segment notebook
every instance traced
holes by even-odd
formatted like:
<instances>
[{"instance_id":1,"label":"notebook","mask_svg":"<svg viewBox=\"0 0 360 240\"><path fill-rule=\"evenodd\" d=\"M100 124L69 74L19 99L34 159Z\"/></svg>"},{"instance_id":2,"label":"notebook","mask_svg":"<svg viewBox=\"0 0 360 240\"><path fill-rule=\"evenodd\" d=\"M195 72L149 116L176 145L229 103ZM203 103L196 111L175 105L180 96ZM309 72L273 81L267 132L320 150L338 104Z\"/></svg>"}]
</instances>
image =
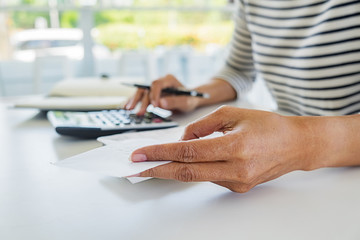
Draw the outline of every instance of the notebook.
<instances>
[{"instance_id":1,"label":"notebook","mask_svg":"<svg viewBox=\"0 0 360 240\"><path fill-rule=\"evenodd\" d=\"M144 80L137 78L113 78L109 79L97 78L78 78L76 79L69 79L58 82L52 89L47 96L37 96L24 98L14 103L13 107L18 108L36 108L42 110L59 110L84 111L118 109L123 108L129 97L133 96L136 90L136 88L125 86L120 83L125 82L141 82Z\"/></svg>"}]
</instances>

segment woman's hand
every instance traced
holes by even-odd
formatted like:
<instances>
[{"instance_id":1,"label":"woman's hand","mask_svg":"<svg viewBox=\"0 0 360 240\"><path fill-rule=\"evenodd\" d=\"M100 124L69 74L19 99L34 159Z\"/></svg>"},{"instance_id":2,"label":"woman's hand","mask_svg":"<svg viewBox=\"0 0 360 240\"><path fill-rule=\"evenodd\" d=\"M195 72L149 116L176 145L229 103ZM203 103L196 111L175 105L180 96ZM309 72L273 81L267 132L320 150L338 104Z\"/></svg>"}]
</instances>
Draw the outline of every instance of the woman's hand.
<instances>
[{"instance_id":1,"label":"woman's hand","mask_svg":"<svg viewBox=\"0 0 360 240\"><path fill-rule=\"evenodd\" d=\"M177 180L186 182L199 181L210 181L236 192L245 192L257 185L276 178L282 175L295 170L310 170L326 165L321 160L332 160L324 148L332 146L321 126L325 123L325 128L330 126L329 121L321 121L319 117L286 117L274 113L262 111L241 109L233 107L225 106L187 126L180 142L143 147L134 151L131 156L132 161L136 162L158 160L170 160L174 162L142 172L136 176L143 177L152 177ZM223 136L205 139L199 139L214 132L224 132Z\"/></svg>"},{"instance_id":2,"label":"woman's hand","mask_svg":"<svg viewBox=\"0 0 360 240\"><path fill-rule=\"evenodd\" d=\"M164 77L154 81L151 85L151 91L144 89L138 89L133 98L131 98L125 106L126 109L134 109L137 104L141 101L141 106L138 114L143 115L146 111L147 106L151 103L153 106L162 108L170 110L176 110L184 112L194 110L197 106L198 102L198 98L194 97L184 96L176 96L172 95L164 96L162 94L162 89L171 87L176 88L185 88L173 75L167 75Z\"/></svg>"}]
</instances>

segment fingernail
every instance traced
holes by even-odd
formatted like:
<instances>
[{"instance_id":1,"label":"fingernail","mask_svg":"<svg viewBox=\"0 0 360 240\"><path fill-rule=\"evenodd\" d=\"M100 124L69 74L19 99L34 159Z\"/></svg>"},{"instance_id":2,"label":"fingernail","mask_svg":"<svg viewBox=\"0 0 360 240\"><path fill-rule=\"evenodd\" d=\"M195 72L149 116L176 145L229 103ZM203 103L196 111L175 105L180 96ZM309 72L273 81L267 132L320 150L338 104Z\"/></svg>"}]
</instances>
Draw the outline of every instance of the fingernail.
<instances>
[{"instance_id":1,"label":"fingernail","mask_svg":"<svg viewBox=\"0 0 360 240\"><path fill-rule=\"evenodd\" d=\"M154 107L158 107L155 101L151 101L151 103Z\"/></svg>"},{"instance_id":2,"label":"fingernail","mask_svg":"<svg viewBox=\"0 0 360 240\"><path fill-rule=\"evenodd\" d=\"M134 154L131 159L131 161L136 162L143 162L147 160L147 159L146 155L142 154Z\"/></svg>"}]
</instances>

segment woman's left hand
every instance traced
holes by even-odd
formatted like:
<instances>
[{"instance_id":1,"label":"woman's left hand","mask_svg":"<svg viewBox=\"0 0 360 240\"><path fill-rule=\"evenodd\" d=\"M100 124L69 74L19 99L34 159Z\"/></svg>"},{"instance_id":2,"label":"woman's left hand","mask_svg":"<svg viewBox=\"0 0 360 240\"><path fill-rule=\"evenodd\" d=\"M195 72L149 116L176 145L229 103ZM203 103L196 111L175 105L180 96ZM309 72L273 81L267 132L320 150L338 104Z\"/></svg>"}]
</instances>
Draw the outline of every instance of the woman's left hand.
<instances>
[{"instance_id":1,"label":"woman's left hand","mask_svg":"<svg viewBox=\"0 0 360 240\"><path fill-rule=\"evenodd\" d=\"M152 177L177 180L186 182L201 181L210 181L236 192L245 192L259 184L276 178L282 175L295 170L308 170L314 167L315 157L319 158L319 148L327 144L314 137L312 124L307 124L307 117L286 117L270 112L241 109L233 107L225 106L187 126L180 142L149 146L138 149L133 152L131 158L133 162L170 160L174 162L142 172L136 176L143 177ZM205 139L199 139L214 132L224 132L223 136Z\"/></svg>"}]
</instances>

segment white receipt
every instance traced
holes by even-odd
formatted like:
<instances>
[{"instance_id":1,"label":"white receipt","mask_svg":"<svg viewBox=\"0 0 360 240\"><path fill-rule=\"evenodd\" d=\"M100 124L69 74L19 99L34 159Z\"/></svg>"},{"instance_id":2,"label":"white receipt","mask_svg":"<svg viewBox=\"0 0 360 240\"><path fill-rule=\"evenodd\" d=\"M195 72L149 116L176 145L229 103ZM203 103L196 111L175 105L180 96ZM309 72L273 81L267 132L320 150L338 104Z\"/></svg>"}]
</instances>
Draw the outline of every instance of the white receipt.
<instances>
[{"instance_id":1,"label":"white receipt","mask_svg":"<svg viewBox=\"0 0 360 240\"><path fill-rule=\"evenodd\" d=\"M97 140L105 145L116 144L122 141L132 139L154 139L155 143L157 144L170 142L174 142L179 141L184 131L185 127L175 127L173 128L156 130L148 131L134 132L126 133L122 133L108 136L100 137Z\"/></svg>"},{"instance_id":2,"label":"white receipt","mask_svg":"<svg viewBox=\"0 0 360 240\"><path fill-rule=\"evenodd\" d=\"M171 161L154 161L133 163L129 159L132 152L137 149L144 146L174 142L178 141L181 137L185 127L178 127L174 128L139 132L125 133L98 138L99 141L106 145L81 154L54 163L56 166L70 168L78 170L87 171L115 177L125 177L136 174L141 172L170 162ZM143 178L133 177L127 179L134 184L150 178ZM214 133L204 138L209 138L221 136L223 133Z\"/></svg>"},{"instance_id":3,"label":"white receipt","mask_svg":"<svg viewBox=\"0 0 360 240\"><path fill-rule=\"evenodd\" d=\"M148 169L153 168L170 162L168 161L158 161L133 163L129 159L132 152L138 148L149 145L159 144L161 142L154 139L144 138L142 139L131 139L120 141L116 143L97 148L55 163L56 166L97 173L110 176L119 177L124 177L142 172ZM138 182L145 179L140 178L130 182Z\"/></svg>"}]
</instances>

